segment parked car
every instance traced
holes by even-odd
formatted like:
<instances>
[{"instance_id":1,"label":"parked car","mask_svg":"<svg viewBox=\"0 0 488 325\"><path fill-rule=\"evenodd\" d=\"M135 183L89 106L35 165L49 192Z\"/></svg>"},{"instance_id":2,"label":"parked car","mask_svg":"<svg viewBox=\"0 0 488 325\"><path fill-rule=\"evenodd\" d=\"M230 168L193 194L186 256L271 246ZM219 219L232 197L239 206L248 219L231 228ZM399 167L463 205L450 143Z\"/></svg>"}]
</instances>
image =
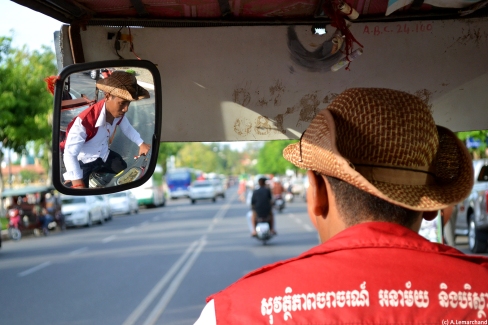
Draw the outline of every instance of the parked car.
<instances>
[{"instance_id":1,"label":"parked car","mask_svg":"<svg viewBox=\"0 0 488 325\"><path fill-rule=\"evenodd\" d=\"M214 181L207 180L197 181L193 182L189 189L189 196L192 204L195 204L196 200L202 200L209 199L213 201L211 202L216 202L217 195L219 196L217 187Z\"/></svg>"},{"instance_id":2,"label":"parked car","mask_svg":"<svg viewBox=\"0 0 488 325\"><path fill-rule=\"evenodd\" d=\"M109 198L109 195L101 195L101 197L103 201L103 212L105 219L105 221L108 221L112 219L113 215L112 211L111 210Z\"/></svg>"},{"instance_id":3,"label":"parked car","mask_svg":"<svg viewBox=\"0 0 488 325\"><path fill-rule=\"evenodd\" d=\"M104 200L100 195L92 196L75 196L61 195L61 211L64 216L66 227L86 226L89 227L94 223L104 224L106 216L104 213Z\"/></svg>"},{"instance_id":4,"label":"parked car","mask_svg":"<svg viewBox=\"0 0 488 325\"><path fill-rule=\"evenodd\" d=\"M94 70L89 70L85 72L85 74L89 74L90 78L95 80L96 79L98 78L103 79L107 77L105 76L112 74L110 73L114 71L113 69L98 69Z\"/></svg>"},{"instance_id":5,"label":"parked car","mask_svg":"<svg viewBox=\"0 0 488 325\"><path fill-rule=\"evenodd\" d=\"M124 191L116 193L110 194L108 196L110 205L111 213L114 214L124 214L139 213L139 208L138 201L134 194L129 190L128 191Z\"/></svg>"},{"instance_id":6,"label":"parked car","mask_svg":"<svg viewBox=\"0 0 488 325\"><path fill-rule=\"evenodd\" d=\"M474 186L469 196L463 201L454 207L451 217L451 221L454 225L454 235L468 235L468 242L471 252L476 253L482 253L486 251L488 247L488 207L487 203L488 189L488 159L473 160L474 176Z\"/></svg>"},{"instance_id":7,"label":"parked car","mask_svg":"<svg viewBox=\"0 0 488 325\"><path fill-rule=\"evenodd\" d=\"M223 198L225 198L225 187L222 180L219 178L215 178L210 180L212 182L213 182L216 188L217 194L217 196L219 196Z\"/></svg>"}]
</instances>

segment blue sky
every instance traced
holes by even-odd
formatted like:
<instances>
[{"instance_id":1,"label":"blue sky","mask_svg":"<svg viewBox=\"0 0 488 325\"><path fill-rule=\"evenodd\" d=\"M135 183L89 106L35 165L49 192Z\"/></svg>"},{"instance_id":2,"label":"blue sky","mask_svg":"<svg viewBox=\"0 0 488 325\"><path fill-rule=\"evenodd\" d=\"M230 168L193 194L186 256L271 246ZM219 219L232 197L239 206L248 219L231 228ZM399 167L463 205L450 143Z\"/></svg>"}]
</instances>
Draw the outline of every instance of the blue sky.
<instances>
[{"instance_id":1,"label":"blue sky","mask_svg":"<svg viewBox=\"0 0 488 325\"><path fill-rule=\"evenodd\" d=\"M60 28L63 23L40 13L32 10L8 0L0 0L0 36L13 36L12 46L15 48L20 48L25 45L32 51L40 49L42 45L49 45L54 52L53 34L56 30L60 30ZM11 32L13 29L13 35Z\"/></svg>"}]
</instances>

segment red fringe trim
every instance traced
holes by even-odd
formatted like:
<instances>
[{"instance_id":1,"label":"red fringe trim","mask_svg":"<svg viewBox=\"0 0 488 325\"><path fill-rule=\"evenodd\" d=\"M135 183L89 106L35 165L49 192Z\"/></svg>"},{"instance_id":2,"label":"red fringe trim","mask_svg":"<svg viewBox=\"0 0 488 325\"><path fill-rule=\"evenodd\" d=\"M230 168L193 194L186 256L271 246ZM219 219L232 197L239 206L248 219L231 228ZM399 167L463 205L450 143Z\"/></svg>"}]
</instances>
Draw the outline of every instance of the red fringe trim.
<instances>
[{"instance_id":1,"label":"red fringe trim","mask_svg":"<svg viewBox=\"0 0 488 325\"><path fill-rule=\"evenodd\" d=\"M44 79L44 80L46 83L47 88L49 92L53 95L54 95L55 85L56 82L59 78L59 76L49 76Z\"/></svg>"}]
</instances>

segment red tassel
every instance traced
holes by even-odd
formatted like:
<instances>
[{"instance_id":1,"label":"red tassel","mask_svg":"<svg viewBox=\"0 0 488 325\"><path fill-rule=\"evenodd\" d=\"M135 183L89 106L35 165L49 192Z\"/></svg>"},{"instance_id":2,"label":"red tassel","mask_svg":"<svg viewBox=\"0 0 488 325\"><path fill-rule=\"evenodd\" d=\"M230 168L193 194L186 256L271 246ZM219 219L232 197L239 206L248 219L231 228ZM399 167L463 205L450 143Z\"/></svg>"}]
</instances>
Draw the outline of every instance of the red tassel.
<instances>
[{"instance_id":1,"label":"red tassel","mask_svg":"<svg viewBox=\"0 0 488 325\"><path fill-rule=\"evenodd\" d=\"M48 76L50 77L46 77L44 80L46 83L48 91L53 95L54 95L55 85L56 81L59 80L59 76Z\"/></svg>"},{"instance_id":2,"label":"red tassel","mask_svg":"<svg viewBox=\"0 0 488 325\"><path fill-rule=\"evenodd\" d=\"M349 62L348 66L346 68L347 71L350 63L349 58L348 58L352 51L353 43L357 43L362 49L363 45L358 42L352 34L347 26L347 23L343 13L338 9L342 1L334 0L324 1L324 11L331 20L331 26L335 27L344 35L345 41L345 52L346 58Z\"/></svg>"}]
</instances>

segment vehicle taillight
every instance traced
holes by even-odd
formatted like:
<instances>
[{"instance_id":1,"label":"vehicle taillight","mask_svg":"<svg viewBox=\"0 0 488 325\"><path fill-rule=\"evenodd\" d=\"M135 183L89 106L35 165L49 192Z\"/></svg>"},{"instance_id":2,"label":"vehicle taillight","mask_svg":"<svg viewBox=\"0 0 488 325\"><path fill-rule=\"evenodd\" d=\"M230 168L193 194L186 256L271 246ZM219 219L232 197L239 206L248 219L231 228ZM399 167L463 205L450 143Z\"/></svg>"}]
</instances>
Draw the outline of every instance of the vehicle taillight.
<instances>
[{"instance_id":1,"label":"vehicle taillight","mask_svg":"<svg viewBox=\"0 0 488 325\"><path fill-rule=\"evenodd\" d=\"M485 206L486 212L488 215L488 191L485 191Z\"/></svg>"},{"instance_id":2,"label":"vehicle taillight","mask_svg":"<svg viewBox=\"0 0 488 325\"><path fill-rule=\"evenodd\" d=\"M457 206L459 206L459 210L460 212L464 212L465 208L463 204L461 203Z\"/></svg>"}]
</instances>

